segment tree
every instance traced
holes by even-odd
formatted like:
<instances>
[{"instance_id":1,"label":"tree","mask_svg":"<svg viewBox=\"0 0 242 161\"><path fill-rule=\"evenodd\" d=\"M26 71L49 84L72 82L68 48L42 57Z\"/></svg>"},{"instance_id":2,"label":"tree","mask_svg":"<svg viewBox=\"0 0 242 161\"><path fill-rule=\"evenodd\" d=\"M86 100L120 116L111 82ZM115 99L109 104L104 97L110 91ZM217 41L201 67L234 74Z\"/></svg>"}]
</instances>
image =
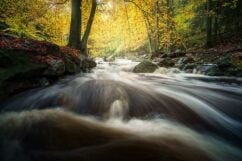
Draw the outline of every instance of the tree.
<instances>
[{"instance_id":1,"label":"tree","mask_svg":"<svg viewBox=\"0 0 242 161\"><path fill-rule=\"evenodd\" d=\"M86 29L82 38L81 43L81 51L85 54L87 55L88 54L87 51L88 53L87 48L87 44L91 30L95 15L97 6L97 2L96 0L92 0L92 7L91 9L89 18L87 24Z\"/></svg>"},{"instance_id":2,"label":"tree","mask_svg":"<svg viewBox=\"0 0 242 161\"><path fill-rule=\"evenodd\" d=\"M133 53L153 53L170 52L177 49L184 50L191 48L211 47L213 45L230 42L240 43L242 34L242 9L242 0L182 0L178 1L172 0L98 0L39 0L35 1L31 0L0 0L0 22L3 26L0 30L2 32L16 36L48 41L61 45L67 45L82 50L81 54L87 54L87 47L93 55L123 54L128 52Z\"/></svg>"},{"instance_id":3,"label":"tree","mask_svg":"<svg viewBox=\"0 0 242 161\"><path fill-rule=\"evenodd\" d=\"M80 37L81 35L81 20L82 16L81 8L82 0L72 0L72 6L71 17L70 32L68 46L78 49L80 49L81 45Z\"/></svg>"},{"instance_id":4,"label":"tree","mask_svg":"<svg viewBox=\"0 0 242 161\"><path fill-rule=\"evenodd\" d=\"M208 0L207 3L207 13L206 32L207 32L206 36L207 34L206 39L206 47L209 48L213 46L212 31L212 14L211 16L212 8L212 0Z\"/></svg>"}]
</instances>

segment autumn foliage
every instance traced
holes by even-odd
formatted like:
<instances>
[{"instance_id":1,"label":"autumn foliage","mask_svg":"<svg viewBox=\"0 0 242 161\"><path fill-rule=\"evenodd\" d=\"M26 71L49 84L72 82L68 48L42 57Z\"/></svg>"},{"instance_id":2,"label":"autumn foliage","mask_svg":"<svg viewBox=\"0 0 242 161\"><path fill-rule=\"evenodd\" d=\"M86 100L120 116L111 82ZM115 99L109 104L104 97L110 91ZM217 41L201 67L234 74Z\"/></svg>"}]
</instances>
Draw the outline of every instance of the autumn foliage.
<instances>
[{"instance_id":1,"label":"autumn foliage","mask_svg":"<svg viewBox=\"0 0 242 161\"><path fill-rule=\"evenodd\" d=\"M57 60L62 58L63 57L68 55L74 61L79 61L79 59L80 51L67 47L60 47L57 45L49 42L43 41L39 41L27 38L20 38L9 36L2 34L0 36L0 48L3 49L13 50L24 51L25 53L30 54L40 63L45 63L49 64L51 60L55 59Z\"/></svg>"},{"instance_id":2,"label":"autumn foliage","mask_svg":"<svg viewBox=\"0 0 242 161\"><path fill-rule=\"evenodd\" d=\"M242 13L241 9L242 5L242 0L185 0L181 1L175 0L99 0L95 16L87 46L89 55L96 56L123 55L138 53L150 53L171 52L177 50L185 50L204 47L208 40L212 46L220 44L225 44L232 38L241 35L242 22L241 24ZM29 0L1 0L0 5L0 31L23 38L29 38L47 41L60 45L67 45L70 29L71 5L71 1L53 0L39 0L35 1ZM91 0L82 1L81 30L80 38L83 37L88 21L92 4ZM242 43L240 39L235 43Z\"/></svg>"}]
</instances>

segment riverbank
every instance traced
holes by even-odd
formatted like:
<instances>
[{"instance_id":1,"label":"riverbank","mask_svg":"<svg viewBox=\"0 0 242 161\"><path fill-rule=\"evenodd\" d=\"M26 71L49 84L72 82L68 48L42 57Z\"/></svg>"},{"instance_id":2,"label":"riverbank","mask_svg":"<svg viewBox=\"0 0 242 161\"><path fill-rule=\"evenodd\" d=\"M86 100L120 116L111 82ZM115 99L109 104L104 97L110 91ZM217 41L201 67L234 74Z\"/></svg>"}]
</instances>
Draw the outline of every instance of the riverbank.
<instances>
[{"instance_id":1,"label":"riverbank","mask_svg":"<svg viewBox=\"0 0 242 161\"><path fill-rule=\"evenodd\" d=\"M43 41L39 41L31 39L22 38L18 38L6 35L0 34L0 100L23 91L34 88L48 86L52 84L64 76L78 73L82 71L86 72L87 71L96 66L96 64L92 59L82 56L80 52L77 50L67 47L58 46L58 45Z\"/></svg>"},{"instance_id":2,"label":"riverbank","mask_svg":"<svg viewBox=\"0 0 242 161\"><path fill-rule=\"evenodd\" d=\"M236 47L223 47L225 48L220 47L211 49L202 49L194 51L185 51L187 52L180 51L169 53L170 54L161 53L153 57L153 61L157 63L160 67L175 67L187 73L204 74L204 75L215 76L229 76L242 77L242 47L238 46Z\"/></svg>"}]
</instances>

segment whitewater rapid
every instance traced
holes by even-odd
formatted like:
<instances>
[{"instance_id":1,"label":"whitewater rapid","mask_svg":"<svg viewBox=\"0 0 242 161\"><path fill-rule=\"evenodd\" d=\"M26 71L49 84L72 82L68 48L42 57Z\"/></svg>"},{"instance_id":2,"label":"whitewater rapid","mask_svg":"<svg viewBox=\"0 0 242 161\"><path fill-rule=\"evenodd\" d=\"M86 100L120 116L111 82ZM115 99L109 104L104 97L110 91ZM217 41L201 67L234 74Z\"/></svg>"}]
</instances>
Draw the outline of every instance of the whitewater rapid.
<instances>
[{"instance_id":1,"label":"whitewater rapid","mask_svg":"<svg viewBox=\"0 0 242 161\"><path fill-rule=\"evenodd\" d=\"M200 160L198 155L189 154L194 149L198 150L197 154L203 154L207 160L226 161L238 161L242 160L242 95L241 78L221 77L211 77L200 75L190 74L186 74L176 69L170 69L160 68L153 73L146 74L142 73L138 74L132 73L132 69L139 63L128 60L117 59L115 62L105 62L101 59L97 59L98 66L91 73L85 74L81 73L77 75L68 77L49 87L27 91L1 103L0 106L1 113L7 113L4 117L12 119L19 117L17 114L8 116L9 112L22 112L35 110L32 113L39 113L38 110L43 111L53 109L52 113L56 113L58 118L59 113L63 114L63 110L70 118L77 117L86 121L93 125L112 129L116 130L136 138L161 145L165 144L168 149L172 149L175 154L179 154L181 160ZM156 149L152 148L151 153L159 149L159 145ZM94 135L99 138L99 133ZM59 122L64 124L65 120ZM158 157L157 160L163 160ZM175 146L180 145L180 148Z\"/></svg>"}]
</instances>

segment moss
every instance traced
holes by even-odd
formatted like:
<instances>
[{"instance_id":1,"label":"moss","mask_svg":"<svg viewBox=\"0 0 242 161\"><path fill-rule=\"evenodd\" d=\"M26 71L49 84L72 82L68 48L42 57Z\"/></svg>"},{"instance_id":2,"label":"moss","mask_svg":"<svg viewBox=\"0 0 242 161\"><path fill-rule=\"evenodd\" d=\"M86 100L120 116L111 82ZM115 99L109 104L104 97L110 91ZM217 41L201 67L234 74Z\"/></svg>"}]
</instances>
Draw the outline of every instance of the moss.
<instances>
[{"instance_id":1,"label":"moss","mask_svg":"<svg viewBox=\"0 0 242 161\"><path fill-rule=\"evenodd\" d=\"M218 65L221 71L223 71L224 74L222 75L233 76L240 76L241 78L242 72L242 62L239 58L238 56L228 55L222 58L217 60Z\"/></svg>"},{"instance_id":2,"label":"moss","mask_svg":"<svg viewBox=\"0 0 242 161\"><path fill-rule=\"evenodd\" d=\"M79 63L78 65L74 62L70 56L70 55L65 54L63 57L65 64L65 72L68 74L73 74L78 73L80 72L80 68L79 65L80 67Z\"/></svg>"},{"instance_id":3,"label":"moss","mask_svg":"<svg viewBox=\"0 0 242 161\"><path fill-rule=\"evenodd\" d=\"M152 63L151 61L146 60L144 61L143 61L139 64L136 66L135 67L133 71L135 73L151 73L155 71L158 67L157 65Z\"/></svg>"},{"instance_id":4,"label":"moss","mask_svg":"<svg viewBox=\"0 0 242 161\"><path fill-rule=\"evenodd\" d=\"M12 50L4 49L0 49L0 65L1 63L0 70L0 83L3 81L16 75L16 74L30 72L28 71L35 70L41 68L45 68L46 66L42 64L38 64L34 63L30 56L22 51Z\"/></svg>"}]
</instances>

